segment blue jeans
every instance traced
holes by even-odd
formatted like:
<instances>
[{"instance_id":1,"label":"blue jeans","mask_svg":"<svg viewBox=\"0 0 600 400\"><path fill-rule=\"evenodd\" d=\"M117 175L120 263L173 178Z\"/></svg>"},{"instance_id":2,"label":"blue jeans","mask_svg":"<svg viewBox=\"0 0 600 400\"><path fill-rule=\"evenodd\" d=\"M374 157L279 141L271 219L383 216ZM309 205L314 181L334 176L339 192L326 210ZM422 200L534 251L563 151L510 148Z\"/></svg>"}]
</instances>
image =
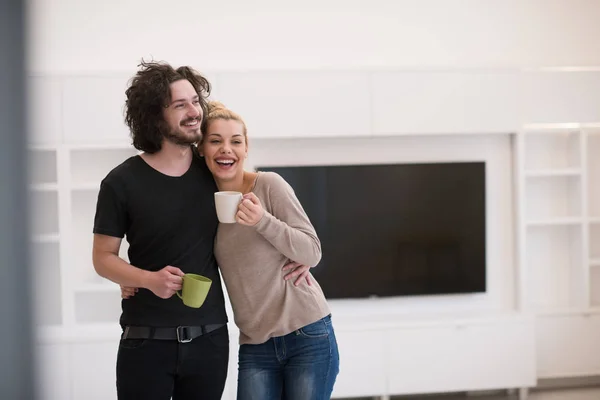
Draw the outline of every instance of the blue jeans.
<instances>
[{"instance_id":1,"label":"blue jeans","mask_svg":"<svg viewBox=\"0 0 600 400\"><path fill-rule=\"evenodd\" d=\"M244 344L239 347L239 367L237 400L325 400L330 398L339 369L339 357L337 344L330 316L326 317L284 336L271 338L266 342L258 345Z\"/></svg>"}]
</instances>

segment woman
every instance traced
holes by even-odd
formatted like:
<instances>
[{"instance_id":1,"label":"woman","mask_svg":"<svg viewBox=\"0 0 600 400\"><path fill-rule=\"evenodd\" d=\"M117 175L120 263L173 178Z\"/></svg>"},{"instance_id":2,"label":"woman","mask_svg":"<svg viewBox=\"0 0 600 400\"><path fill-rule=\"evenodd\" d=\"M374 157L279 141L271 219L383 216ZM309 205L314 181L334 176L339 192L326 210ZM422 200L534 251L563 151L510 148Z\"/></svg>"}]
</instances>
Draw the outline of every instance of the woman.
<instances>
[{"instance_id":1,"label":"woman","mask_svg":"<svg viewBox=\"0 0 600 400\"><path fill-rule=\"evenodd\" d=\"M282 267L291 260L314 267L321 259L320 242L312 225L289 184L278 174L271 172L250 172L244 170L244 162L248 154L248 143L245 123L240 116L216 102L209 102L205 133L199 149L220 191L237 191L244 194L236 216L237 224L220 224L215 241L215 254L230 297L236 324L240 330L238 396L239 400L270 399L309 400L329 399L339 370L339 356L329 308L321 288L313 278L310 285L294 286L291 282L281 279Z\"/></svg>"},{"instance_id":2,"label":"woman","mask_svg":"<svg viewBox=\"0 0 600 400\"><path fill-rule=\"evenodd\" d=\"M243 193L234 224L219 224L214 250L232 305L235 321L240 331L239 366L237 400L322 400L330 398L339 369L339 355L329 309L323 291L311 275L308 284L295 285L291 280L281 279L289 260L314 267L321 259L321 246L315 230L289 184L278 174L271 172L250 172L243 169L248 153L247 129L242 118L218 102L209 102L203 138L198 147L220 191L237 191ZM122 287L122 294L125 299L135 293Z\"/></svg>"}]
</instances>

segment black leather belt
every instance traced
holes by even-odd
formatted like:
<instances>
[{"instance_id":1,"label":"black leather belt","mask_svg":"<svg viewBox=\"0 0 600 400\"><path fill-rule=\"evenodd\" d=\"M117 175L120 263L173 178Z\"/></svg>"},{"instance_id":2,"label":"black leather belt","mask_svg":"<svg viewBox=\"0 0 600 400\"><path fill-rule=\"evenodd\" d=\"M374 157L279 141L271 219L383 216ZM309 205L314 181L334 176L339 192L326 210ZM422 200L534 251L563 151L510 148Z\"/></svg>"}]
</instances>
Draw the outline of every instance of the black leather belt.
<instances>
[{"instance_id":1,"label":"black leather belt","mask_svg":"<svg viewBox=\"0 0 600 400\"><path fill-rule=\"evenodd\" d=\"M121 339L146 339L169 340L176 340L181 343L186 343L198 337L216 330L226 325L224 324L209 324L211 325L194 326L164 327L127 326L125 328L121 337Z\"/></svg>"}]
</instances>

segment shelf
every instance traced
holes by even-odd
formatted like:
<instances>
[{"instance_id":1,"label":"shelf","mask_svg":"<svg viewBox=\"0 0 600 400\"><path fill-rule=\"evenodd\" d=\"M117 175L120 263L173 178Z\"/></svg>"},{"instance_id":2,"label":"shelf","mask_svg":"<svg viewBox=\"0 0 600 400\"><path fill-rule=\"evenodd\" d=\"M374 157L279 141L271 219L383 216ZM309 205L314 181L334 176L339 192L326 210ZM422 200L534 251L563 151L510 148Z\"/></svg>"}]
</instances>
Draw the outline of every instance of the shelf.
<instances>
[{"instance_id":1,"label":"shelf","mask_svg":"<svg viewBox=\"0 0 600 400\"><path fill-rule=\"evenodd\" d=\"M94 191L98 192L100 187L101 181L95 182L80 183L72 185L71 186L71 190L76 191Z\"/></svg>"},{"instance_id":2,"label":"shelf","mask_svg":"<svg viewBox=\"0 0 600 400\"><path fill-rule=\"evenodd\" d=\"M36 184L30 184L28 188L32 191L57 191L59 186L55 183L38 183Z\"/></svg>"},{"instance_id":3,"label":"shelf","mask_svg":"<svg viewBox=\"0 0 600 400\"><path fill-rule=\"evenodd\" d=\"M594 258L589 260L590 267L600 267L600 258Z\"/></svg>"},{"instance_id":4,"label":"shelf","mask_svg":"<svg viewBox=\"0 0 600 400\"><path fill-rule=\"evenodd\" d=\"M106 281L99 283L91 283L80 285L75 288L75 292L80 293L120 293L120 286L112 282Z\"/></svg>"},{"instance_id":5,"label":"shelf","mask_svg":"<svg viewBox=\"0 0 600 400\"><path fill-rule=\"evenodd\" d=\"M110 141L108 142L89 143L71 144L66 144L62 146L71 151L87 150L91 150L95 151L100 150L129 150L134 152L138 152L133 147L130 141Z\"/></svg>"},{"instance_id":6,"label":"shelf","mask_svg":"<svg viewBox=\"0 0 600 400\"><path fill-rule=\"evenodd\" d=\"M31 152L48 151L52 151L56 152L58 148L61 145L57 144L48 144L50 143L45 144L41 143L37 144L33 143L31 143L27 145L27 150Z\"/></svg>"},{"instance_id":7,"label":"shelf","mask_svg":"<svg viewBox=\"0 0 600 400\"><path fill-rule=\"evenodd\" d=\"M529 134L533 132L533 133L540 134L540 132L544 132L546 134L554 134L558 133L561 134L567 131L576 131L581 129L583 125L579 123L534 123L532 124L525 124L523 128L524 131Z\"/></svg>"},{"instance_id":8,"label":"shelf","mask_svg":"<svg viewBox=\"0 0 600 400\"><path fill-rule=\"evenodd\" d=\"M591 217L593 218L589 218L589 222L592 224L600 224L600 218L598 217Z\"/></svg>"},{"instance_id":9,"label":"shelf","mask_svg":"<svg viewBox=\"0 0 600 400\"><path fill-rule=\"evenodd\" d=\"M589 316L596 315L600 314L600 307L572 307L568 308L557 308L542 310L538 310L536 313L536 317L540 318L551 317L557 317L580 316Z\"/></svg>"},{"instance_id":10,"label":"shelf","mask_svg":"<svg viewBox=\"0 0 600 400\"><path fill-rule=\"evenodd\" d=\"M574 177L582 175L582 170L577 168L566 168L564 169L545 169L526 171L525 176L529 178L536 178L557 177L567 177L572 176Z\"/></svg>"},{"instance_id":11,"label":"shelf","mask_svg":"<svg viewBox=\"0 0 600 400\"><path fill-rule=\"evenodd\" d=\"M33 243L58 243L60 239L60 235L57 233L47 233L49 234L44 234L36 235L32 236L30 240Z\"/></svg>"},{"instance_id":12,"label":"shelf","mask_svg":"<svg viewBox=\"0 0 600 400\"><path fill-rule=\"evenodd\" d=\"M547 227L558 226L565 226L578 225L583 223L583 219L578 217L568 217L564 218L556 218L548 219L532 220L527 222L527 226L532 227L542 227L549 226Z\"/></svg>"}]
</instances>

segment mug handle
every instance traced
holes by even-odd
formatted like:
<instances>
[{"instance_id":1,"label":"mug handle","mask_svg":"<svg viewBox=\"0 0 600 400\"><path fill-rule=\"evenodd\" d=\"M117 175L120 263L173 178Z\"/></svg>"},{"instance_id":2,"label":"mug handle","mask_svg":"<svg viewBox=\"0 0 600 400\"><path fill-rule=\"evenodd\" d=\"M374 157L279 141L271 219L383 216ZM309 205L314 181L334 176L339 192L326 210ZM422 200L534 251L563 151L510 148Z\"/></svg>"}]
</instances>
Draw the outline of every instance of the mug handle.
<instances>
[{"instance_id":1,"label":"mug handle","mask_svg":"<svg viewBox=\"0 0 600 400\"><path fill-rule=\"evenodd\" d=\"M182 289L175 292L180 299L183 300L182 294L179 292L182 292L183 288L182 286Z\"/></svg>"}]
</instances>

